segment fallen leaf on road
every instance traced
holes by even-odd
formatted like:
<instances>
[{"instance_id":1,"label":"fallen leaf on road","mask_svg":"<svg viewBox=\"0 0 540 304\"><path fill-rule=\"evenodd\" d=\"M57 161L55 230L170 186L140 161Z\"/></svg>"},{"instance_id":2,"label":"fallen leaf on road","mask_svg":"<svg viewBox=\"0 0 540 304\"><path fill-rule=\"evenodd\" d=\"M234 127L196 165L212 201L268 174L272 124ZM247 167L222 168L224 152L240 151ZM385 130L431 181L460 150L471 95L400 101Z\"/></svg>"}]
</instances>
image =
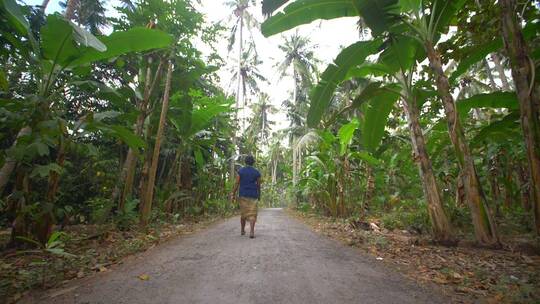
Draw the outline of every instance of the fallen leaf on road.
<instances>
[{"instance_id":1,"label":"fallen leaf on road","mask_svg":"<svg viewBox=\"0 0 540 304\"><path fill-rule=\"evenodd\" d=\"M141 274L143 275L139 275L138 278L141 280L146 281L150 279L149 275L145 274Z\"/></svg>"}]
</instances>

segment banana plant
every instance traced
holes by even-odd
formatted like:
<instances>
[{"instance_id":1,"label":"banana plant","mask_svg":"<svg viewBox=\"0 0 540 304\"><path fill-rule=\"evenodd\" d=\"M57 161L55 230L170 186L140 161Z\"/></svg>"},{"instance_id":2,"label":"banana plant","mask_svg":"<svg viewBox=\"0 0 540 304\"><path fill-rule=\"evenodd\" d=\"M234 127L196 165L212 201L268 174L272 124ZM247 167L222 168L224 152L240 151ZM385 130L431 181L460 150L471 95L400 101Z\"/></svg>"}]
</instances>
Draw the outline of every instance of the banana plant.
<instances>
[{"instance_id":1,"label":"banana plant","mask_svg":"<svg viewBox=\"0 0 540 304\"><path fill-rule=\"evenodd\" d=\"M261 29L266 37L316 20L355 16L360 16L371 30L373 39L368 41L360 41L344 49L322 75L318 84L311 94L311 106L307 124L313 127L318 125L323 114L326 110L337 86L355 72L359 72L360 66L369 55L375 54L388 48L394 35L407 36L420 43L424 50L436 75L437 92L442 98L446 111L446 118L449 123L449 133L459 160L467 186L468 200L472 215L477 242L487 245L498 245L499 241L494 223L484 197L483 197L472 159L459 122L455 103L449 92L448 80L442 71L440 61L440 55L436 52L435 47L441 35L445 32L459 8L463 5L464 1L433 1L429 3L420 0L406 1L391 0L377 1L373 0L313 1L304 1L298 0L287 5L282 11L270 17L262 24ZM266 6L268 14L284 3L277 1L269 1ZM379 69L375 71L379 76L393 75Z\"/></svg>"},{"instance_id":2,"label":"banana plant","mask_svg":"<svg viewBox=\"0 0 540 304\"><path fill-rule=\"evenodd\" d=\"M22 98L8 94L12 98L7 102L29 106L33 109L26 119L27 125L22 128L0 171L0 190L3 189L16 165L22 162L32 170L37 159L49 156L51 151L56 149L56 159L49 167L46 196L40 204L42 216L29 232L27 216L22 211L27 201L23 200L19 201L19 212L16 221L16 226L13 230L14 238L30 234L39 242L44 243L48 240L54 220L52 213L56 193L58 189L61 168L64 162L70 136L69 130L79 131L88 120L82 120L73 124L61 117L56 104L63 97L63 90L66 85L77 85L77 83L61 83L60 76L68 72L83 78L90 65L95 62L112 58L131 52L137 52L166 47L171 43L171 37L166 33L144 28L136 28L126 31L120 31L98 38L57 13L47 16L45 25L41 27L38 39L18 4L13 0L3 0L0 8L6 14L11 31L24 38L23 43L12 43L12 46L25 56L31 68L28 72L36 83L35 92ZM101 131L121 137L134 139L135 145L137 141L126 128L107 126L103 124L93 124ZM16 185L15 190L24 192L23 185Z\"/></svg>"}]
</instances>

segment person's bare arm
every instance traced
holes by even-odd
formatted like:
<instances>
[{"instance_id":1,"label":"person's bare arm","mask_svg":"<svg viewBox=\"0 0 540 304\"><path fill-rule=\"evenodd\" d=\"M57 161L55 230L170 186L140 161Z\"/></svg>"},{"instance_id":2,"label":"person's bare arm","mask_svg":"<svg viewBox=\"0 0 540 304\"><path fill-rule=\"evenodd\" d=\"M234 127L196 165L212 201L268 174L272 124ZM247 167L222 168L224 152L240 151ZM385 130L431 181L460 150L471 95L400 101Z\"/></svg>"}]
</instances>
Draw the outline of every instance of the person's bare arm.
<instances>
[{"instance_id":1,"label":"person's bare arm","mask_svg":"<svg viewBox=\"0 0 540 304\"><path fill-rule=\"evenodd\" d=\"M258 200L260 200L261 194L261 178L259 178L261 177L257 178L257 186L258 196Z\"/></svg>"}]
</instances>

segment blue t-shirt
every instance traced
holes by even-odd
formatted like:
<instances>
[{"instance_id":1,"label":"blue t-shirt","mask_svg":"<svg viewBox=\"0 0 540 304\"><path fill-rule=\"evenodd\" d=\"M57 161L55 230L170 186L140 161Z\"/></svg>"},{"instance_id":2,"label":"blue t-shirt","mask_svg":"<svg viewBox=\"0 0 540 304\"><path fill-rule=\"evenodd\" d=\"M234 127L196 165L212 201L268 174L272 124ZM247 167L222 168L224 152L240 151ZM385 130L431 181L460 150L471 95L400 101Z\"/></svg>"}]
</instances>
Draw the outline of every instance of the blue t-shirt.
<instances>
[{"instance_id":1,"label":"blue t-shirt","mask_svg":"<svg viewBox=\"0 0 540 304\"><path fill-rule=\"evenodd\" d=\"M259 196L257 184L257 180L261 175L258 170L250 166L246 166L239 169L238 174L240 178L239 195L240 197L259 198Z\"/></svg>"}]
</instances>

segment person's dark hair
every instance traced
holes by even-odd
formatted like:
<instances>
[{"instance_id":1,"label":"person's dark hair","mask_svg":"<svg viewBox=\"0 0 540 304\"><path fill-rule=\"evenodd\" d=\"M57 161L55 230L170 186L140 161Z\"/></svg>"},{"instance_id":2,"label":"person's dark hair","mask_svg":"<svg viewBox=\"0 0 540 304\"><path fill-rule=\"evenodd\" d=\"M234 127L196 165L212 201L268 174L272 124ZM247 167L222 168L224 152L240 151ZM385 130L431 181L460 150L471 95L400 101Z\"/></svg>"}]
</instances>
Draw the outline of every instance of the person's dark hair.
<instances>
[{"instance_id":1,"label":"person's dark hair","mask_svg":"<svg viewBox=\"0 0 540 304\"><path fill-rule=\"evenodd\" d=\"M255 162L255 160L253 156L251 155L247 155L245 158L245 164L249 166L253 166Z\"/></svg>"}]
</instances>

